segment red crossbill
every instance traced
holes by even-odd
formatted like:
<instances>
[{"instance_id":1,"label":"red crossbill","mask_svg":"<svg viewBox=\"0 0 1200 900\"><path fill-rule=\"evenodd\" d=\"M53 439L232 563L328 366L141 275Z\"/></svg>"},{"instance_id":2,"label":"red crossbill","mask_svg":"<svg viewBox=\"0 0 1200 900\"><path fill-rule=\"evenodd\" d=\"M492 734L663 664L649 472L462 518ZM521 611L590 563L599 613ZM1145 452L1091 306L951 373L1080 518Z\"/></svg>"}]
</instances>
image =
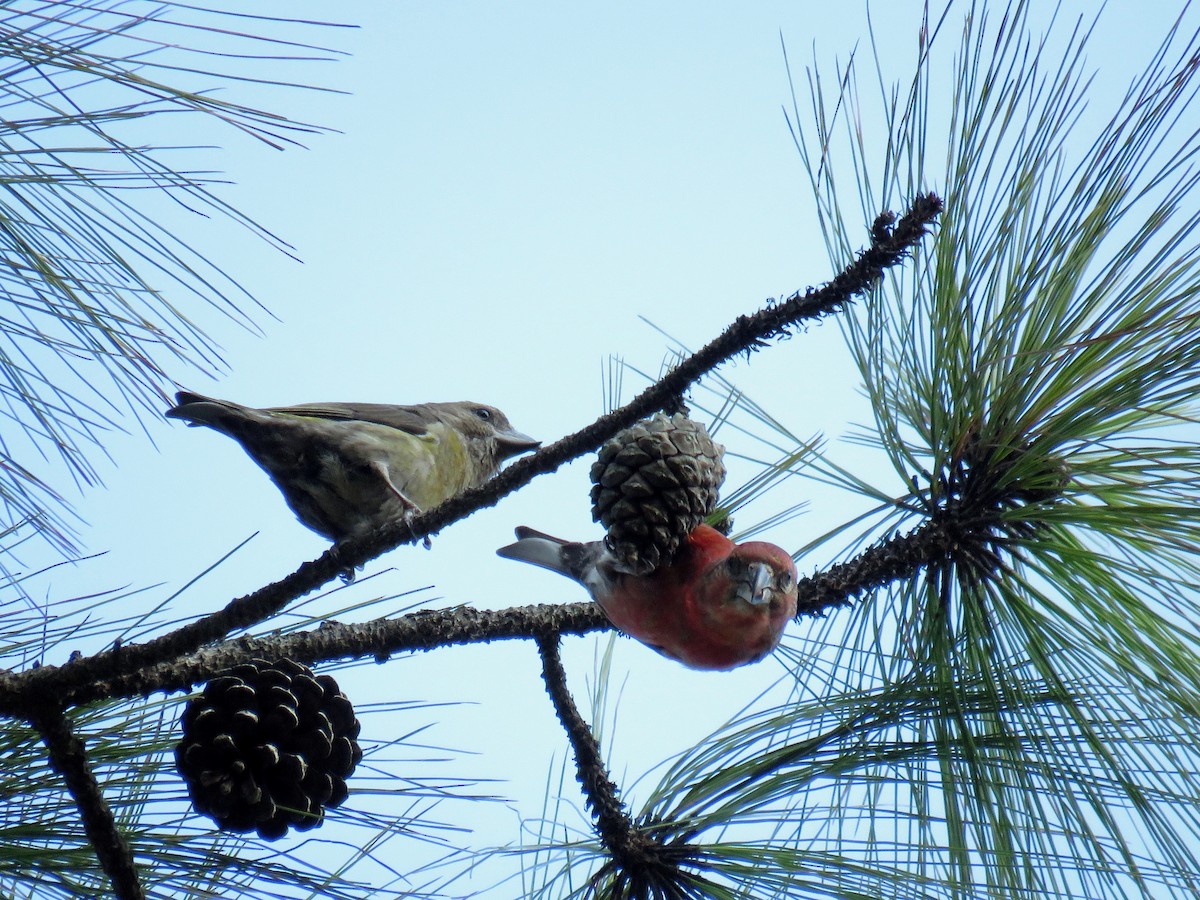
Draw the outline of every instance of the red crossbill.
<instances>
[{"instance_id":1,"label":"red crossbill","mask_svg":"<svg viewBox=\"0 0 1200 900\"><path fill-rule=\"evenodd\" d=\"M539 446L539 442L513 429L505 415L494 407L472 402L430 403L408 406L342 403L320 403L278 408L257 409L188 392L176 394L177 405L165 415L206 426L233 438L267 472L303 525L336 542L370 532L386 522L436 505L467 488L479 485L496 473L504 459Z\"/></svg>"},{"instance_id":2,"label":"red crossbill","mask_svg":"<svg viewBox=\"0 0 1200 900\"><path fill-rule=\"evenodd\" d=\"M793 560L780 546L757 541L736 544L706 524L693 530L671 563L643 576L629 574L602 541L586 543L564 541L522 526L516 529L517 542L497 550L499 556L524 561L561 573L583 584L616 628L667 656L695 669L726 670L761 660L774 650L797 607L797 571Z\"/></svg>"}]
</instances>

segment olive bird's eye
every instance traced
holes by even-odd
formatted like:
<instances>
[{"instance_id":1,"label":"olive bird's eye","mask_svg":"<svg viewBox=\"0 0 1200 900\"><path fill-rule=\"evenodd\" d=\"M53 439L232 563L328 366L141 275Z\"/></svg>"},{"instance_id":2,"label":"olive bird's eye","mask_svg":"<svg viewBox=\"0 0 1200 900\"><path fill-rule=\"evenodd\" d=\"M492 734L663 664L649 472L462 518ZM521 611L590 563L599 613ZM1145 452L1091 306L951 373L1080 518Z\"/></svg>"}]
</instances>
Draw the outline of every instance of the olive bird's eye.
<instances>
[{"instance_id":1,"label":"olive bird's eye","mask_svg":"<svg viewBox=\"0 0 1200 900\"><path fill-rule=\"evenodd\" d=\"M485 407L480 407L474 410L475 414L482 420L487 421L491 419L492 415L491 410Z\"/></svg>"}]
</instances>

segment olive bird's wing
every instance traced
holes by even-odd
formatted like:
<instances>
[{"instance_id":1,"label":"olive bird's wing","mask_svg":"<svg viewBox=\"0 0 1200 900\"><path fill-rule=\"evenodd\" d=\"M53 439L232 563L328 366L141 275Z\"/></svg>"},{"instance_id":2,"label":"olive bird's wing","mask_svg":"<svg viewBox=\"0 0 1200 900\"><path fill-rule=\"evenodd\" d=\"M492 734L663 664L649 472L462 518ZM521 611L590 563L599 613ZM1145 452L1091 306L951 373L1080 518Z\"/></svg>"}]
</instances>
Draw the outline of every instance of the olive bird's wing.
<instances>
[{"instance_id":1,"label":"olive bird's wing","mask_svg":"<svg viewBox=\"0 0 1200 900\"><path fill-rule=\"evenodd\" d=\"M417 405L410 406L366 403L310 403L296 406L269 408L266 412L279 413L323 419L349 421L360 421L383 425L415 435L425 435L430 425L440 420L427 406Z\"/></svg>"}]
</instances>

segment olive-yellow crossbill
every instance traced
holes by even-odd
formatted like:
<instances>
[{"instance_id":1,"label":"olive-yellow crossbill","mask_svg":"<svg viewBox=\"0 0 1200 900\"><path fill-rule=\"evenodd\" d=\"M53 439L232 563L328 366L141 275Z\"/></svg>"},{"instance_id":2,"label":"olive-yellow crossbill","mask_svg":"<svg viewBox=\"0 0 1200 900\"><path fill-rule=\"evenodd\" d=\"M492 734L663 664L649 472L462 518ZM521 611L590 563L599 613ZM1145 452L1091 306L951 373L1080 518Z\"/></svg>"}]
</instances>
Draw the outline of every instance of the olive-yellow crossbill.
<instances>
[{"instance_id":1,"label":"olive-yellow crossbill","mask_svg":"<svg viewBox=\"0 0 1200 900\"><path fill-rule=\"evenodd\" d=\"M367 533L385 523L434 506L465 489L480 485L497 472L503 459L537 447L539 442L512 428L504 414L494 407L472 402L427 403L407 406L376 404L318 403L287 407L257 409L188 392L177 393L177 404L165 415L209 427L234 439L267 472L303 525L336 542Z\"/></svg>"},{"instance_id":2,"label":"olive-yellow crossbill","mask_svg":"<svg viewBox=\"0 0 1200 900\"><path fill-rule=\"evenodd\" d=\"M726 670L764 659L778 644L785 627L797 610L797 570L788 552L773 544L757 541L736 544L706 524L694 529L671 562L644 576L627 572L603 541L585 543L564 541L522 526L516 529L517 542L497 550L500 556L532 563L573 578L585 587L616 628L667 656L695 669Z\"/></svg>"}]
</instances>

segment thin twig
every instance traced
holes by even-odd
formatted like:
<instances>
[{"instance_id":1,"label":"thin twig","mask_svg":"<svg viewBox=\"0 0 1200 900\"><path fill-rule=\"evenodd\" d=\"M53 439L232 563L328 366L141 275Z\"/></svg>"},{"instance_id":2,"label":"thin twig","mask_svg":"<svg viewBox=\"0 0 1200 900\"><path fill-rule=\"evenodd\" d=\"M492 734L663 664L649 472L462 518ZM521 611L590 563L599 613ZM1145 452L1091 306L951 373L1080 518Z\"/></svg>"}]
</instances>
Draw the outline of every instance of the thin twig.
<instances>
[{"instance_id":1,"label":"thin twig","mask_svg":"<svg viewBox=\"0 0 1200 900\"><path fill-rule=\"evenodd\" d=\"M31 717L31 722L41 735L48 750L51 767L61 775L82 817L86 835L112 885L114 895L121 900L144 900L145 894L138 877L131 848L116 823L111 809L104 797L89 762L84 744L75 734L62 708L44 706Z\"/></svg>"},{"instance_id":2,"label":"thin twig","mask_svg":"<svg viewBox=\"0 0 1200 900\"><path fill-rule=\"evenodd\" d=\"M619 798L617 785L611 780L593 731L580 714L568 689L559 651L560 634L550 631L536 636L543 667L543 678L559 719L570 740L576 763L577 779L583 790L587 806L593 814L597 834L611 859L595 873L591 881L593 889L610 877L615 885L626 885L628 890L614 889L612 896L682 898L687 895L683 887L688 880L681 868L694 857L695 848L679 838L666 844L661 837L668 832L660 821L655 827L642 827L632 819Z\"/></svg>"},{"instance_id":3,"label":"thin twig","mask_svg":"<svg viewBox=\"0 0 1200 900\"><path fill-rule=\"evenodd\" d=\"M629 856L634 825L619 798L616 785L609 777L598 745L587 723L580 714L566 683L566 677L559 652L560 636L556 633L538 636L538 648L542 661L544 682L558 717L571 743L576 764L577 779L582 787L588 807L593 811L598 835L608 851L618 859Z\"/></svg>"}]
</instances>

